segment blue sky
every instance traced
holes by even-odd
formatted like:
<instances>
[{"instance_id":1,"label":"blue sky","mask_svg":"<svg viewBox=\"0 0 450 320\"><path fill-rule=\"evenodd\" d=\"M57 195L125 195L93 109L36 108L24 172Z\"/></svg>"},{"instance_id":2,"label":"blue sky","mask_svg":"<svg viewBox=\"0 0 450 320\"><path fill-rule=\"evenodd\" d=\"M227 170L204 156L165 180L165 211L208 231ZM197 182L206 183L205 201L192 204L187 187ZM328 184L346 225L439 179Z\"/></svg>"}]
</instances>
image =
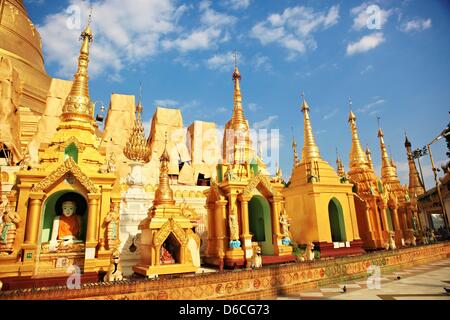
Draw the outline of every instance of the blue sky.
<instances>
[{"instance_id":1,"label":"blue sky","mask_svg":"<svg viewBox=\"0 0 450 320\"><path fill-rule=\"evenodd\" d=\"M450 5L445 1L299 1L221 0L213 1L137 0L126 2L119 0L92 1L94 10L93 29L96 39L92 46L90 92L93 100L101 100L108 104L111 93L138 94L140 80L143 85L144 118L148 123L157 105L182 108L185 127L195 120L213 121L222 127L231 117L233 102L233 84L231 78L234 50L239 51L239 66L243 77L241 86L245 113L251 125L260 128L279 129L281 137L280 161L285 177L289 177L292 167L291 126L301 150L303 138L302 114L299 108L303 90L311 107L312 124L323 158L335 166L337 147L347 169L351 138L348 122L348 98L352 97L362 143L372 149L375 166L379 168L380 154L377 136L377 116L381 117L386 143L390 146L403 183L407 183L407 160L404 147L404 129L415 147L421 147L435 138L449 122L450 98ZM78 35L87 18L89 3L81 0L25 0L29 15L40 31L43 41L47 72L54 77L71 79L76 67L76 59L79 48ZM444 140L433 145L433 154L438 163L446 160ZM433 185L428 157L422 161L428 189ZM77 21L78 7L81 15Z\"/></svg>"}]
</instances>

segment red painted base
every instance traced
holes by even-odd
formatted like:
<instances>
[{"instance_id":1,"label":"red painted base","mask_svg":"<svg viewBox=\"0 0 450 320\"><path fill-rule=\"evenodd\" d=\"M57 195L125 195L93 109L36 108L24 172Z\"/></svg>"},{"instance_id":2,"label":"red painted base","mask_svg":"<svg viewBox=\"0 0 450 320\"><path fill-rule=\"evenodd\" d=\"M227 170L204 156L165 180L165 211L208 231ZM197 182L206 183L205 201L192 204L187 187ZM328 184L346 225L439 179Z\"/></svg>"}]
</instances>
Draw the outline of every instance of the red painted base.
<instances>
[{"instance_id":1,"label":"red painted base","mask_svg":"<svg viewBox=\"0 0 450 320\"><path fill-rule=\"evenodd\" d=\"M66 286L69 274L67 277L57 277L43 278L23 277L13 277L1 279L3 286L2 291L37 288L59 286ZM96 282L98 282L102 280L99 274L94 273L81 274L81 284Z\"/></svg>"},{"instance_id":2,"label":"red painted base","mask_svg":"<svg viewBox=\"0 0 450 320\"><path fill-rule=\"evenodd\" d=\"M262 256L262 265L279 264L285 263L296 262L296 257L292 255L287 255L283 256Z\"/></svg>"},{"instance_id":3,"label":"red painted base","mask_svg":"<svg viewBox=\"0 0 450 320\"><path fill-rule=\"evenodd\" d=\"M314 243L316 249L320 249L320 258L333 257L345 256L356 255L361 255L366 253L363 247L363 241L359 240L360 241L354 241L350 242L350 247L334 248L333 243L329 243L325 242Z\"/></svg>"},{"instance_id":4,"label":"red painted base","mask_svg":"<svg viewBox=\"0 0 450 320\"><path fill-rule=\"evenodd\" d=\"M224 267L230 269L234 269L238 268L245 267L245 260L243 259L229 259L225 258L224 261Z\"/></svg>"}]
</instances>

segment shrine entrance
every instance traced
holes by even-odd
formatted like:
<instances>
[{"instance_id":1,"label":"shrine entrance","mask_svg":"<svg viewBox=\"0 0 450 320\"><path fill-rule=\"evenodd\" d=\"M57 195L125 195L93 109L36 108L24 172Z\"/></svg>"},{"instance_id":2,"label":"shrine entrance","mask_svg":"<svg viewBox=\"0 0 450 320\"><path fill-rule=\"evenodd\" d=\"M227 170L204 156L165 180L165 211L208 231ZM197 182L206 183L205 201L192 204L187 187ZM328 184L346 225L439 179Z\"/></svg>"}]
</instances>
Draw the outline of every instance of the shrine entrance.
<instances>
[{"instance_id":1,"label":"shrine entrance","mask_svg":"<svg viewBox=\"0 0 450 320\"><path fill-rule=\"evenodd\" d=\"M79 235L78 239L84 242L86 237L87 219L87 201L82 195L71 190L66 190L57 192L52 195L47 199L43 208L43 215L41 231L40 242L45 243L50 241L53 227L53 222L56 216L62 214L62 202L69 199L75 202L77 207L76 214L79 216L81 224L80 227L81 231Z\"/></svg>"},{"instance_id":2,"label":"shrine entrance","mask_svg":"<svg viewBox=\"0 0 450 320\"><path fill-rule=\"evenodd\" d=\"M252 242L258 242L261 248L262 255L274 255L274 248L272 240L272 233L271 212L269 202L264 197L259 195L255 195L248 204L249 220L249 226L250 232L253 236Z\"/></svg>"},{"instance_id":3,"label":"shrine entrance","mask_svg":"<svg viewBox=\"0 0 450 320\"><path fill-rule=\"evenodd\" d=\"M332 242L346 242L346 237L344 221L343 212L342 208L339 202L336 198L330 200L328 207L330 226L331 234L332 238Z\"/></svg>"},{"instance_id":4,"label":"shrine entrance","mask_svg":"<svg viewBox=\"0 0 450 320\"><path fill-rule=\"evenodd\" d=\"M180 257L181 250L181 246L177 239L173 234L174 233L170 233L170 234L166 239L161 246L160 253L160 261L161 265L172 264L180 264L181 262L181 255Z\"/></svg>"}]
</instances>

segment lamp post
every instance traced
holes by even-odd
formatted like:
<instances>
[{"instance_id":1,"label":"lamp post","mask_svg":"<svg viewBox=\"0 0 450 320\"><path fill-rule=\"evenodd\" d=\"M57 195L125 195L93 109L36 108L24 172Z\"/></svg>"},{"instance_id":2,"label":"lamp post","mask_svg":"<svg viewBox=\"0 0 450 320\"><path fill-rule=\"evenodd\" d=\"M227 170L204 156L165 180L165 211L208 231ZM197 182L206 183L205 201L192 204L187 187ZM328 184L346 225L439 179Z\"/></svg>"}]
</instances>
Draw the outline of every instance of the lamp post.
<instances>
[{"instance_id":1,"label":"lamp post","mask_svg":"<svg viewBox=\"0 0 450 320\"><path fill-rule=\"evenodd\" d=\"M104 102L102 101L94 101L96 102L92 102L93 110L94 114L95 112L95 108L97 104L97 103L101 103L100 112L96 117L96 121L99 122L103 123L104 119L104 115L105 109Z\"/></svg>"},{"instance_id":2,"label":"lamp post","mask_svg":"<svg viewBox=\"0 0 450 320\"><path fill-rule=\"evenodd\" d=\"M445 206L442 197L441 191L439 186L439 182L437 174L438 169L435 166L435 164L433 158L431 149L431 145L435 143L444 137L448 136L450 133L450 129L448 126L446 129L442 131L440 135L434 139L431 143L427 144L427 147L430 158L433 174L434 172L434 177L436 185L436 188L444 217L444 223L447 230L449 230L449 224Z\"/></svg>"}]
</instances>

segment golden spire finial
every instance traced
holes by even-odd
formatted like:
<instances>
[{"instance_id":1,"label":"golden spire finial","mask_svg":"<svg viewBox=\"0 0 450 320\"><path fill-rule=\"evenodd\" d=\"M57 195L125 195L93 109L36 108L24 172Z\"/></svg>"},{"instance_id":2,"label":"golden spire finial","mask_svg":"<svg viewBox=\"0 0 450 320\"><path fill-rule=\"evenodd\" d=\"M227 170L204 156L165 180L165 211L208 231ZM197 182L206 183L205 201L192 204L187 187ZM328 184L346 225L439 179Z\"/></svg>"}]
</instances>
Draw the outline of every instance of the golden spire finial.
<instances>
[{"instance_id":1,"label":"golden spire finial","mask_svg":"<svg viewBox=\"0 0 450 320\"><path fill-rule=\"evenodd\" d=\"M405 132L405 136L406 140L405 143L405 147L407 151L409 170L409 193L411 197L416 197L421 195L425 193L425 190L421 179L418 172L414 159L411 148L412 146L406 135L406 130Z\"/></svg>"},{"instance_id":2,"label":"golden spire finial","mask_svg":"<svg viewBox=\"0 0 450 320\"><path fill-rule=\"evenodd\" d=\"M350 125L352 134L352 146L350 156L350 169L354 169L363 167L367 167L368 163L366 155L364 152L359 139L357 127L356 122L356 117L352 111L350 111L350 115L349 120ZM351 106L351 99L350 104Z\"/></svg>"},{"instance_id":3,"label":"golden spire finial","mask_svg":"<svg viewBox=\"0 0 450 320\"><path fill-rule=\"evenodd\" d=\"M90 26L91 14L87 26L80 36L80 40L83 42L80 51L78 62L78 68L76 74L74 75L74 79L71 90L65 101L62 111L62 121L72 121L93 122L93 108L91 105L91 100L89 94L89 88L88 84L89 78L88 74L89 56L89 46L93 39L93 35Z\"/></svg>"},{"instance_id":4,"label":"golden spire finial","mask_svg":"<svg viewBox=\"0 0 450 320\"><path fill-rule=\"evenodd\" d=\"M175 205L174 195L173 197L173 191L170 187L169 178L169 165L170 159L169 154L167 150L167 131L165 134L165 145L164 150L160 159L160 171L159 184L157 189L155 193L154 206L163 205Z\"/></svg>"},{"instance_id":5,"label":"golden spire finial","mask_svg":"<svg viewBox=\"0 0 450 320\"><path fill-rule=\"evenodd\" d=\"M381 128L380 123L380 117L377 117L379 129L378 131L378 135L379 139L381 152L382 168L381 167L382 179L384 181L386 181L390 179L398 179L396 170L392 163L391 159L389 159L389 157L386 146L384 140L384 134Z\"/></svg>"},{"instance_id":6,"label":"golden spire finial","mask_svg":"<svg viewBox=\"0 0 450 320\"><path fill-rule=\"evenodd\" d=\"M349 101L349 107L350 111L349 118L349 122L351 121L355 121L356 119L356 117L354 113L353 112L353 106L352 99L350 96Z\"/></svg>"},{"instance_id":7,"label":"golden spire finial","mask_svg":"<svg viewBox=\"0 0 450 320\"><path fill-rule=\"evenodd\" d=\"M320 158L320 152L318 147L315 141L311 124L309 113L310 108L305 98L304 92L302 92L302 101L303 99L302 107L302 111L304 114L304 144L302 152L302 162L313 160L316 160Z\"/></svg>"},{"instance_id":8,"label":"golden spire finial","mask_svg":"<svg viewBox=\"0 0 450 320\"><path fill-rule=\"evenodd\" d=\"M145 162L149 160L150 154L150 150L147 144L147 139L145 138L145 134L141 118L141 114L143 110L142 104L140 100L136 108L136 118L134 127L124 149L124 155L129 159L133 161L140 162Z\"/></svg>"},{"instance_id":9,"label":"golden spire finial","mask_svg":"<svg viewBox=\"0 0 450 320\"><path fill-rule=\"evenodd\" d=\"M336 162L337 166L337 173L339 177L344 177L346 175L345 170L345 168L339 155L338 148L336 148L336 154L337 158Z\"/></svg>"},{"instance_id":10,"label":"golden spire finial","mask_svg":"<svg viewBox=\"0 0 450 320\"><path fill-rule=\"evenodd\" d=\"M372 155L371 151L368 145L366 145L366 151L365 151L369 167L372 169L374 168L373 166Z\"/></svg>"},{"instance_id":11,"label":"golden spire finial","mask_svg":"<svg viewBox=\"0 0 450 320\"><path fill-rule=\"evenodd\" d=\"M295 138L294 132L294 128L292 127L291 126L293 140L292 145L294 156L294 167L300 165L300 161L298 156L297 145Z\"/></svg>"},{"instance_id":12,"label":"golden spire finial","mask_svg":"<svg viewBox=\"0 0 450 320\"><path fill-rule=\"evenodd\" d=\"M232 77L235 83L234 90L234 109L232 118L231 123L232 129L239 130L248 130L248 124L244 115L242 104L242 98L240 86L240 82L242 78L239 69L237 65L237 53L235 50L234 54L235 62L235 68Z\"/></svg>"}]
</instances>

